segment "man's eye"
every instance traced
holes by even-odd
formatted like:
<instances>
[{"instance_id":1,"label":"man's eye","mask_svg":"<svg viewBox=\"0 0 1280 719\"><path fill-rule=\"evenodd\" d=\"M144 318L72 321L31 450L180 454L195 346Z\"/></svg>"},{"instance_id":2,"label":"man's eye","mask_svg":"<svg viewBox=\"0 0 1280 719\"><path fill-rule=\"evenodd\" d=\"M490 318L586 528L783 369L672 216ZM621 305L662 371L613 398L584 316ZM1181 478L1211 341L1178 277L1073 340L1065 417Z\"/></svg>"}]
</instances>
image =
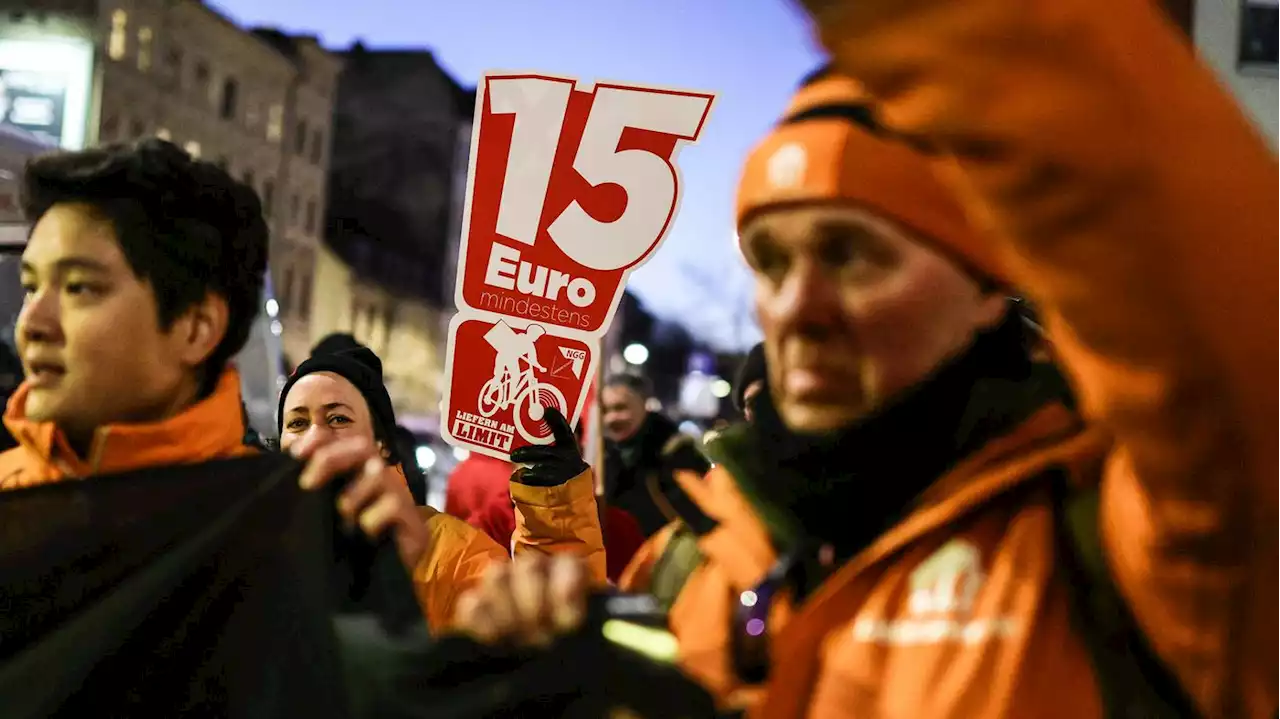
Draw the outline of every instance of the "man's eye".
<instances>
[{"instance_id":1,"label":"man's eye","mask_svg":"<svg viewBox=\"0 0 1280 719\"><path fill-rule=\"evenodd\" d=\"M350 419L344 416L340 415L335 415L329 418L329 422L332 424L348 424L352 421Z\"/></svg>"},{"instance_id":2,"label":"man's eye","mask_svg":"<svg viewBox=\"0 0 1280 719\"><path fill-rule=\"evenodd\" d=\"M66 293L74 296L100 294L100 289L96 284L84 282L69 282L64 285L64 289Z\"/></svg>"},{"instance_id":3,"label":"man's eye","mask_svg":"<svg viewBox=\"0 0 1280 719\"><path fill-rule=\"evenodd\" d=\"M292 431L296 431L303 429L307 426L307 421L300 418L290 419L286 426L286 428Z\"/></svg>"}]
</instances>

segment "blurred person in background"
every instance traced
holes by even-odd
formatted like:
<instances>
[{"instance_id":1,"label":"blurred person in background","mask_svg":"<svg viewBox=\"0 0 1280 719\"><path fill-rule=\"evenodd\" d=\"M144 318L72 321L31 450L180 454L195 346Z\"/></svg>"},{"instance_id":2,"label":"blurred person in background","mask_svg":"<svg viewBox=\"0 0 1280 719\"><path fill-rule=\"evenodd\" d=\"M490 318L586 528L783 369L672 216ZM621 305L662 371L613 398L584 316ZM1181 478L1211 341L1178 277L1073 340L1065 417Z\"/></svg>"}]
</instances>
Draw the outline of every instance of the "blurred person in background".
<instances>
[{"instance_id":1,"label":"blurred person in background","mask_svg":"<svg viewBox=\"0 0 1280 719\"><path fill-rule=\"evenodd\" d=\"M677 471L700 478L711 466L697 448L697 440L679 431L677 425L660 413L648 411L646 407L651 394L648 383L641 377L629 373L608 377L601 392L602 418L605 440L605 495L609 504L624 510L636 519L647 538L672 521L691 511L696 511L677 480Z\"/></svg>"},{"instance_id":2,"label":"blurred person in background","mask_svg":"<svg viewBox=\"0 0 1280 719\"><path fill-rule=\"evenodd\" d=\"M765 385L767 368L765 358L764 343L757 343L747 354L738 370L733 389L733 399L735 407L749 423L753 421L754 411L753 406Z\"/></svg>"}]
</instances>

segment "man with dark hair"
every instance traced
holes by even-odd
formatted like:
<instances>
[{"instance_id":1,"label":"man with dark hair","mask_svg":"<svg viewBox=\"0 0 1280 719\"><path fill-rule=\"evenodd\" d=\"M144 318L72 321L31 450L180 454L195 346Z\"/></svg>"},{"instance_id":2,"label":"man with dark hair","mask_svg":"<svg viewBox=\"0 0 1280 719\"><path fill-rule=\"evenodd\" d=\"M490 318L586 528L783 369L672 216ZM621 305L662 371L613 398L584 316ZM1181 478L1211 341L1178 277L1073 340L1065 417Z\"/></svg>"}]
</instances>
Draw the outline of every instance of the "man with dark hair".
<instances>
[{"instance_id":1,"label":"man with dark hair","mask_svg":"<svg viewBox=\"0 0 1280 719\"><path fill-rule=\"evenodd\" d=\"M23 210L33 228L22 259L21 280L27 295L14 332L26 379L9 400L4 422L20 445L0 456L0 488L12 488L161 464L195 462L253 451L245 445L238 375L227 363L244 345L261 302L268 251L268 233L257 194L211 163L197 161L172 144L150 138L134 145L112 145L81 152L48 155L30 162L22 181Z\"/></svg>"},{"instance_id":2,"label":"man with dark hair","mask_svg":"<svg viewBox=\"0 0 1280 719\"><path fill-rule=\"evenodd\" d=\"M638 521L645 536L650 536L672 521L686 517L695 510L678 481L677 473L682 471L701 477L710 467L697 448L694 439L680 432L673 422L659 413L647 411L646 405L651 393L648 382L643 378L633 374L617 374L606 379L601 394L603 409L602 420L606 439L605 488L609 503L628 512Z\"/></svg>"}]
</instances>

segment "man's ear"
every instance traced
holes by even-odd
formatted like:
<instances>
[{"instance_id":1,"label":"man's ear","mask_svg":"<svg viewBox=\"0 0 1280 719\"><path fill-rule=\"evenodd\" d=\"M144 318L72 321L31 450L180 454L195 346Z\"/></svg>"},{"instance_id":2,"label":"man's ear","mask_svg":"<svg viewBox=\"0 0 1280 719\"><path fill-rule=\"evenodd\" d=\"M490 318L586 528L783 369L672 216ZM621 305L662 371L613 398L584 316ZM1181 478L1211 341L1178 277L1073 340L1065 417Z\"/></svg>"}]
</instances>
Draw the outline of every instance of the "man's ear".
<instances>
[{"instance_id":1,"label":"man's ear","mask_svg":"<svg viewBox=\"0 0 1280 719\"><path fill-rule=\"evenodd\" d=\"M380 456L385 460L389 460L391 453L384 442L380 441L376 441L376 445L378 448Z\"/></svg>"},{"instance_id":2,"label":"man's ear","mask_svg":"<svg viewBox=\"0 0 1280 719\"><path fill-rule=\"evenodd\" d=\"M171 330L172 337L177 345L176 350L183 363L192 367L198 367L207 361L226 335L229 322L229 308L226 299L217 293L208 292L203 299L193 305L176 320Z\"/></svg>"},{"instance_id":3,"label":"man's ear","mask_svg":"<svg viewBox=\"0 0 1280 719\"><path fill-rule=\"evenodd\" d=\"M1012 302L1004 291L984 291L979 299L978 314L978 325L984 329L996 327L1010 311Z\"/></svg>"}]
</instances>

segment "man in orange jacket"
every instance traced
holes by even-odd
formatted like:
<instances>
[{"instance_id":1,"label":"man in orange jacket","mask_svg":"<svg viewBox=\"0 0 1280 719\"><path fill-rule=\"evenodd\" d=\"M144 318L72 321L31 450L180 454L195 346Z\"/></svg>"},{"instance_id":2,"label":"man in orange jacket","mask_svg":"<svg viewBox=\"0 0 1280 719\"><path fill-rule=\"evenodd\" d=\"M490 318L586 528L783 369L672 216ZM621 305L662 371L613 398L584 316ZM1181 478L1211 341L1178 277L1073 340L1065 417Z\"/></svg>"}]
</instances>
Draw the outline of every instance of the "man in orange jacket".
<instances>
[{"instance_id":1,"label":"man in orange jacket","mask_svg":"<svg viewBox=\"0 0 1280 719\"><path fill-rule=\"evenodd\" d=\"M198 161L170 143L150 139L134 145L119 145L43 157L30 164L23 177L24 212L34 226L22 259L21 280L28 294L14 332L27 378L9 401L3 421L20 445L0 454L0 489L12 489L164 465L195 463L260 451L246 444L239 378L229 361L242 348L261 303L268 244L260 203L253 190L210 163ZM392 535L410 572L431 592L423 601L436 628L451 620L452 600L491 558L506 561L507 551L497 547L466 552L471 528L425 519L413 503L402 473L383 456L377 437L360 433L333 441L314 432L289 447L309 464L300 480L305 488L319 488L339 476L357 474L339 502L339 512L371 536ZM534 528L527 543L537 551L574 551L591 565L598 581L604 582L605 565L591 477L586 473L555 486L527 487L524 496Z\"/></svg>"},{"instance_id":2,"label":"man in orange jacket","mask_svg":"<svg viewBox=\"0 0 1280 719\"><path fill-rule=\"evenodd\" d=\"M761 717L932 717L1267 716L1276 710L1277 418L1270 332L1275 305L1277 165L1266 145L1149 2L968 0L815 2L818 27L841 73L817 78L799 93L782 125L748 158L737 214L744 252L756 275L770 382L753 431L730 431L708 445L719 461L700 503L716 524L694 538L699 557L676 590L669 618L687 672ZM998 286L1026 288L1081 405L1028 353ZM527 627L537 605L508 593L475 594L468 624L482 638ZM512 567L512 576L548 576L552 599L573 602L582 583L563 565ZM669 552L658 546L634 565L637 588L652 582ZM1242 306L1263 316L1240 324ZM579 619L562 610L560 628Z\"/></svg>"}]
</instances>

